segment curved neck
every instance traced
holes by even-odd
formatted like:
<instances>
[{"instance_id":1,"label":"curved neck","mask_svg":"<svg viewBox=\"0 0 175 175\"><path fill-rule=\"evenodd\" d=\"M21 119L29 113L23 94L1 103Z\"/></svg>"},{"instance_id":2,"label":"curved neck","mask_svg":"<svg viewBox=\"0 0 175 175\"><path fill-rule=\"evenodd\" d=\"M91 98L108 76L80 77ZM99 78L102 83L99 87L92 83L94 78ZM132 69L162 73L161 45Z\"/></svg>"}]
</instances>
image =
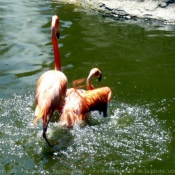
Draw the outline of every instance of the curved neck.
<instances>
[{"instance_id":1,"label":"curved neck","mask_svg":"<svg viewBox=\"0 0 175 175\"><path fill-rule=\"evenodd\" d=\"M91 83L91 79L94 75L94 77L98 77L99 81L101 81L102 75L101 71L97 68L93 68L93 70L92 68L89 74L86 82L86 86L88 90L93 90L94 88L94 87Z\"/></svg>"},{"instance_id":2,"label":"curved neck","mask_svg":"<svg viewBox=\"0 0 175 175\"><path fill-rule=\"evenodd\" d=\"M93 75L91 74L90 74L87 79L86 86L88 90L90 90L94 89L94 87L91 83L91 79Z\"/></svg>"},{"instance_id":3,"label":"curved neck","mask_svg":"<svg viewBox=\"0 0 175 175\"><path fill-rule=\"evenodd\" d=\"M52 22L51 33L52 37L52 41L54 53L54 60L55 66L55 70L60 71L61 71L61 67L60 54L58 46L58 42L56 36L57 31L58 33L58 29L56 29L56 23L58 23L58 18L57 18L54 20L53 18Z\"/></svg>"}]
</instances>

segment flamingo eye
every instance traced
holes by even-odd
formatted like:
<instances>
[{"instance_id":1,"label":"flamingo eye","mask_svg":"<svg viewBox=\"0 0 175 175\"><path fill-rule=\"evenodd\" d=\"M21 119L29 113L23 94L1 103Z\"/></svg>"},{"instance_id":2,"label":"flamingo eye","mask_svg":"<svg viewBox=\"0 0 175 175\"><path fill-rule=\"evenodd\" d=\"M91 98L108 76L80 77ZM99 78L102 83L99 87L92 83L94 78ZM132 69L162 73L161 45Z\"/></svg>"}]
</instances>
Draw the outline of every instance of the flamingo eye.
<instances>
[{"instance_id":1,"label":"flamingo eye","mask_svg":"<svg viewBox=\"0 0 175 175\"><path fill-rule=\"evenodd\" d=\"M99 71L97 71L96 73L95 71L95 76L97 76L101 77L102 75L103 74Z\"/></svg>"},{"instance_id":2,"label":"flamingo eye","mask_svg":"<svg viewBox=\"0 0 175 175\"><path fill-rule=\"evenodd\" d=\"M99 71L97 71L96 73L95 71L95 76L99 76Z\"/></svg>"}]
</instances>

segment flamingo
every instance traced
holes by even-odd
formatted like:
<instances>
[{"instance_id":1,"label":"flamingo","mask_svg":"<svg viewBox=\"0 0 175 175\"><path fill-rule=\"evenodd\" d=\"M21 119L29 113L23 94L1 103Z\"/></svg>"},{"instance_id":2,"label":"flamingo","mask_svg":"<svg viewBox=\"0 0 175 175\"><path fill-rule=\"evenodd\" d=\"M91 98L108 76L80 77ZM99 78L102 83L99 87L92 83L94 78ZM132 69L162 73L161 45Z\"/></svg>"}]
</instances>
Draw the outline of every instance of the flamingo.
<instances>
[{"instance_id":1,"label":"flamingo","mask_svg":"<svg viewBox=\"0 0 175 175\"><path fill-rule=\"evenodd\" d=\"M57 38L59 35L59 29L58 31L59 25L59 20L58 16L54 15L52 18L51 28L52 44L53 44L54 56L55 70L50 70L41 75L39 79L38 80L36 87L36 97L35 95L36 103L36 107L35 112L36 118L34 119L33 126L35 126L39 119L43 118L43 137L50 146L52 146L51 145L46 136L47 129L48 125L53 113L54 113L55 109L59 108L62 104L65 98L67 89L67 84L68 84L66 76L61 72L61 68L60 55L58 45Z\"/></svg>"},{"instance_id":2,"label":"flamingo","mask_svg":"<svg viewBox=\"0 0 175 175\"><path fill-rule=\"evenodd\" d=\"M107 106L110 100L111 96L111 92L110 88L106 87L105 87L94 89L94 87L91 83L91 79L94 75L94 77L98 77L100 82L102 75L101 71L97 68L93 68L90 72L88 77L87 80L86 85L88 90L86 91L82 89L80 89L72 88L68 89L67 93L63 107L62 112L60 119L60 123L64 126L68 127L72 127L75 123L80 123L88 118L88 112L95 110L102 112L104 116L107 116Z\"/></svg>"},{"instance_id":3,"label":"flamingo","mask_svg":"<svg viewBox=\"0 0 175 175\"><path fill-rule=\"evenodd\" d=\"M100 113L100 115L102 111L103 112L103 116L106 117L107 117L107 114L108 104L110 101L112 92L110 88L108 87L102 87L94 89L94 87L91 83L91 80L92 76L97 76L101 73L99 81L100 79L101 81L102 75L101 71L97 68L93 68L90 72L88 77L87 80L86 85L88 90L83 92L83 94L82 94L86 100L86 104L88 105L90 111L98 110Z\"/></svg>"},{"instance_id":4,"label":"flamingo","mask_svg":"<svg viewBox=\"0 0 175 175\"><path fill-rule=\"evenodd\" d=\"M75 123L79 124L86 120L88 117L89 108L83 95L83 93L86 91L82 89L77 89L75 88L75 84L80 83L85 80L83 79L79 79L81 80L75 80L73 83L74 88L71 88L67 90L66 99L65 97L65 102L64 102L60 118L60 124L63 126L68 127L72 127ZM91 83L91 78L94 77L98 77L99 81L101 80L102 74L100 70L96 68L93 68L90 72L89 76L88 76L86 84L88 89L92 89L94 88L92 84Z\"/></svg>"}]
</instances>

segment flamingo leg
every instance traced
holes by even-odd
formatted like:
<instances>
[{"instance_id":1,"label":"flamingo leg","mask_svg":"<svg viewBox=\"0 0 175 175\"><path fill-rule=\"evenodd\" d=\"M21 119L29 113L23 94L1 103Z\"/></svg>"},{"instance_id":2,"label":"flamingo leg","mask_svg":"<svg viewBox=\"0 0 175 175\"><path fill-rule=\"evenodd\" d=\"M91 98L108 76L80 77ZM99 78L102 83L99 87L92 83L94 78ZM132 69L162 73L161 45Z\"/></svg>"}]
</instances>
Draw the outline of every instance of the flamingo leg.
<instances>
[{"instance_id":1,"label":"flamingo leg","mask_svg":"<svg viewBox=\"0 0 175 175\"><path fill-rule=\"evenodd\" d=\"M46 136L47 128L51 118L53 114L54 110L52 110L49 116L49 120L48 118L46 125L43 124L43 134L42 134L44 139L45 139L49 146L52 147L52 146L48 140Z\"/></svg>"},{"instance_id":2,"label":"flamingo leg","mask_svg":"<svg viewBox=\"0 0 175 175\"><path fill-rule=\"evenodd\" d=\"M103 104L102 103L101 108L99 111L100 116L101 114L102 113L103 113L103 117L107 117L108 105L109 104Z\"/></svg>"},{"instance_id":3,"label":"flamingo leg","mask_svg":"<svg viewBox=\"0 0 175 175\"><path fill-rule=\"evenodd\" d=\"M48 140L46 136L46 134L47 128L43 128L43 137L51 148L52 146Z\"/></svg>"},{"instance_id":4,"label":"flamingo leg","mask_svg":"<svg viewBox=\"0 0 175 175\"><path fill-rule=\"evenodd\" d=\"M108 104L105 104L104 107L103 113L103 117L107 117Z\"/></svg>"}]
</instances>

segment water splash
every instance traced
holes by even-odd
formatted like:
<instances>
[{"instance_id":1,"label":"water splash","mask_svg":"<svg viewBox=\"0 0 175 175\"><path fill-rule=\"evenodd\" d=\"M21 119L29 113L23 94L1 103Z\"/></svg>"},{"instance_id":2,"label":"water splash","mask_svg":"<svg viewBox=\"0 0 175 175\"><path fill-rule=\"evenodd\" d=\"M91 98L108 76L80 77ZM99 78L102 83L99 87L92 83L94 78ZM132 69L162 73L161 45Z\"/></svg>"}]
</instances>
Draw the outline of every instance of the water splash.
<instances>
[{"instance_id":1,"label":"water splash","mask_svg":"<svg viewBox=\"0 0 175 175\"><path fill-rule=\"evenodd\" d=\"M17 172L28 171L32 174L36 171L41 174L60 173L65 172L62 174L73 174L77 173L81 174L97 172L105 173L107 171L115 172L127 170L130 167L139 165L143 165L154 160L161 160L161 156L168 152L168 146L171 140L170 132L166 127L165 122L160 120L151 113L150 107L146 107L133 106L123 103L118 104L111 112L112 114L110 117L104 118L94 111L91 117L85 127L76 126L72 129L64 129L58 126L57 122L50 123L47 135L49 139L54 146L52 149L47 145L42 137L42 122L39 122L35 129L31 129L29 125L33 122L34 116L34 95L26 95L22 96L18 95L14 95L8 100L0 99L0 108L1 130L0 134L1 140L1 163L2 171L6 172L19 171Z\"/></svg>"},{"instance_id":2,"label":"water splash","mask_svg":"<svg viewBox=\"0 0 175 175\"><path fill-rule=\"evenodd\" d=\"M171 138L170 133L166 127L164 121L160 121L157 117L153 116L150 110L146 108L137 106L131 106L127 104L122 103L113 111L113 115L109 118L105 119L95 113L87 126L82 128L75 126L70 132L70 138L72 138L72 145L67 146L66 150L59 150L59 152L55 152L55 158L63 157L70 162L75 162L73 163L66 163L72 171L77 170L81 172L85 171L90 173L89 169L90 170L97 169L102 171L105 170L122 170L134 165L135 166L139 164L145 164L154 160L161 160L162 155L168 152L168 146L170 142Z\"/></svg>"}]
</instances>

